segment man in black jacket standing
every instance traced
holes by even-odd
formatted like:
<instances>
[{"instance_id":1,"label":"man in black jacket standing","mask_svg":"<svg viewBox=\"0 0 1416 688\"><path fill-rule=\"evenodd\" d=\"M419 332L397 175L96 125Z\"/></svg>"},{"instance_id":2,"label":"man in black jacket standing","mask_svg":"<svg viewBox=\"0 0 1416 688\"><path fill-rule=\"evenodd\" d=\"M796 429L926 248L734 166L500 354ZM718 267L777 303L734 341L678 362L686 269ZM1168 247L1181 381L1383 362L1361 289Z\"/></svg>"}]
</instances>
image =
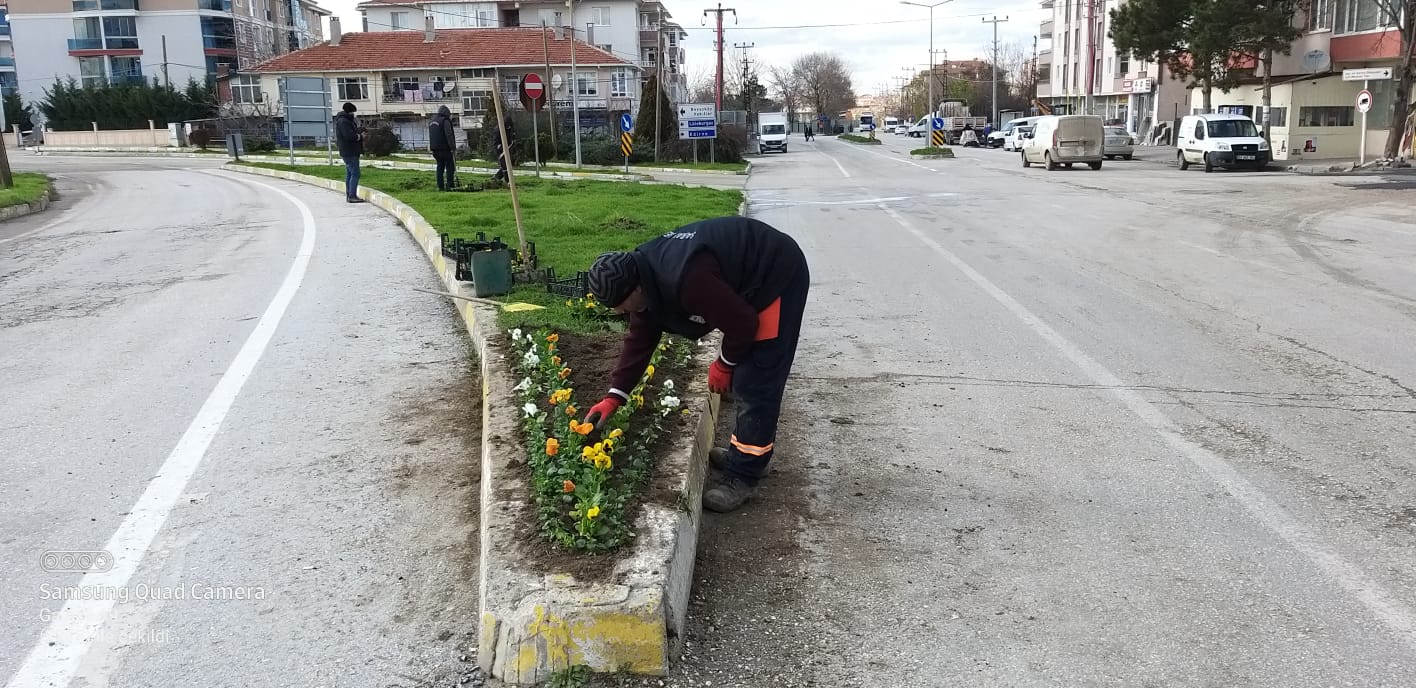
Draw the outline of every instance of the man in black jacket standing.
<instances>
[{"instance_id":1,"label":"man in black jacket standing","mask_svg":"<svg viewBox=\"0 0 1416 688\"><path fill-rule=\"evenodd\" d=\"M429 147L437 165L437 186L440 191L449 191L455 189L455 164L456 136L450 110L447 106L443 104L429 123Z\"/></svg>"},{"instance_id":2,"label":"man in black jacket standing","mask_svg":"<svg viewBox=\"0 0 1416 688\"><path fill-rule=\"evenodd\" d=\"M365 202L357 194L360 176L360 157L362 153L362 135L353 114L357 109L353 103L347 102L342 105L342 111L335 116L335 137L337 147L346 167L346 200L350 203L361 203Z\"/></svg>"},{"instance_id":3,"label":"man in black jacket standing","mask_svg":"<svg viewBox=\"0 0 1416 688\"><path fill-rule=\"evenodd\" d=\"M710 460L721 476L704 492L703 507L719 512L734 511L752 496L773 455L782 398L797 347L810 280L806 259L794 239L762 222L744 217L723 217L693 223L654 239L631 252L605 253L594 262L588 274L589 289L600 302L629 317L629 325L607 396L588 411L587 422L600 423L627 401L665 331L697 340L715 329L724 332L720 356L710 365L708 387L714 393L735 395L737 418L729 448L712 450Z\"/></svg>"}]
</instances>

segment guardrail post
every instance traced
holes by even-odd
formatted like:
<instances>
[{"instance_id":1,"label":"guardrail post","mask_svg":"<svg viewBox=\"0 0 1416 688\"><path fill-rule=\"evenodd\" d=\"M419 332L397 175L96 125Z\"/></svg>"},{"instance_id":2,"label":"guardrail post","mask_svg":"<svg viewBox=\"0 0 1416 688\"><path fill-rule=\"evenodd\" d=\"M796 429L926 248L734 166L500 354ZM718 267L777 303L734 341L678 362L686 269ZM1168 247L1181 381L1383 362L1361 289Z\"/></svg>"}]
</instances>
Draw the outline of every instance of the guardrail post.
<instances>
[{"instance_id":1,"label":"guardrail post","mask_svg":"<svg viewBox=\"0 0 1416 688\"><path fill-rule=\"evenodd\" d=\"M99 130L97 122L91 122L91 124L94 136L94 141L93 145L97 146L101 145L100 141L100 137Z\"/></svg>"}]
</instances>

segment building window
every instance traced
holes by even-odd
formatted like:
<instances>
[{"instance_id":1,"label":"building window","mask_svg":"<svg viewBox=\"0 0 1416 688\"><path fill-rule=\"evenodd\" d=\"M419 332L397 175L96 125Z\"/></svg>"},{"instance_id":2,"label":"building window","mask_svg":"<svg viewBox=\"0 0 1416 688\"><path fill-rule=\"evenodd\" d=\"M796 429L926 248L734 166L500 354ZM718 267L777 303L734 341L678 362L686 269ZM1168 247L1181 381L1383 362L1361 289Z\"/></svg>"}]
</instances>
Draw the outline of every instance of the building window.
<instances>
[{"instance_id":1,"label":"building window","mask_svg":"<svg viewBox=\"0 0 1416 688\"><path fill-rule=\"evenodd\" d=\"M119 16L117 17L104 17L102 21L106 48L111 49L138 49L138 43L136 27L136 18L129 16Z\"/></svg>"},{"instance_id":2,"label":"building window","mask_svg":"<svg viewBox=\"0 0 1416 688\"><path fill-rule=\"evenodd\" d=\"M613 54L612 44L600 44L595 46L598 49L606 53Z\"/></svg>"},{"instance_id":3,"label":"building window","mask_svg":"<svg viewBox=\"0 0 1416 688\"><path fill-rule=\"evenodd\" d=\"M1379 0L1336 0L1336 11L1334 31L1339 34L1369 31L1388 26L1393 23L1382 9Z\"/></svg>"},{"instance_id":4,"label":"building window","mask_svg":"<svg viewBox=\"0 0 1416 688\"><path fill-rule=\"evenodd\" d=\"M1130 72L1131 67L1130 64L1130 54L1121 54L1118 58L1117 76L1123 76Z\"/></svg>"},{"instance_id":5,"label":"building window","mask_svg":"<svg viewBox=\"0 0 1416 688\"><path fill-rule=\"evenodd\" d=\"M491 78L493 75L493 70L489 69L465 69L460 72L461 77L466 78Z\"/></svg>"},{"instance_id":6,"label":"building window","mask_svg":"<svg viewBox=\"0 0 1416 688\"><path fill-rule=\"evenodd\" d=\"M1314 106L1314 107L1299 107L1299 127L1340 127L1353 126L1355 121L1354 117L1355 107L1351 106Z\"/></svg>"},{"instance_id":7,"label":"building window","mask_svg":"<svg viewBox=\"0 0 1416 688\"><path fill-rule=\"evenodd\" d=\"M630 97L629 88L629 69L619 68L613 71L611 75L610 92L610 97L619 98L626 98Z\"/></svg>"},{"instance_id":8,"label":"building window","mask_svg":"<svg viewBox=\"0 0 1416 688\"><path fill-rule=\"evenodd\" d=\"M508 102L518 102L520 97L520 77L503 75L502 77L501 90L504 100Z\"/></svg>"},{"instance_id":9,"label":"building window","mask_svg":"<svg viewBox=\"0 0 1416 688\"><path fill-rule=\"evenodd\" d=\"M656 65L656 52L655 48L649 47L641 49L641 57L645 66L652 67Z\"/></svg>"},{"instance_id":10,"label":"building window","mask_svg":"<svg viewBox=\"0 0 1416 688\"><path fill-rule=\"evenodd\" d=\"M369 95L368 82L367 78L359 77L361 78L341 78L337 79L337 98L342 101L367 100Z\"/></svg>"},{"instance_id":11,"label":"building window","mask_svg":"<svg viewBox=\"0 0 1416 688\"><path fill-rule=\"evenodd\" d=\"M477 10L477 27L488 28L497 26L494 10Z\"/></svg>"},{"instance_id":12,"label":"building window","mask_svg":"<svg viewBox=\"0 0 1416 688\"><path fill-rule=\"evenodd\" d=\"M1287 127L1287 107L1270 107L1269 112L1269 127ZM1262 110L1260 109L1259 117L1262 117ZM1262 127L1263 123L1257 123Z\"/></svg>"},{"instance_id":13,"label":"building window","mask_svg":"<svg viewBox=\"0 0 1416 688\"><path fill-rule=\"evenodd\" d=\"M107 82L107 76L105 70L105 57L82 57L78 58L81 81L82 86L86 88L91 87L95 88L104 86Z\"/></svg>"},{"instance_id":14,"label":"building window","mask_svg":"<svg viewBox=\"0 0 1416 688\"><path fill-rule=\"evenodd\" d=\"M473 90L471 91L462 91L461 95L463 107L463 116L480 116L486 113L491 103L492 92L485 90Z\"/></svg>"},{"instance_id":15,"label":"building window","mask_svg":"<svg viewBox=\"0 0 1416 688\"><path fill-rule=\"evenodd\" d=\"M259 75L243 75L235 76L231 83L232 100L237 103L256 104L264 102L263 94Z\"/></svg>"},{"instance_id":16,"label":"building window","mask_svg":"<svg viewBox=\"0 0 1416 688\"><path fill-rule=\"evenodd\" d=\"M607 6L596 6L591 8L591 23L597 26L610 26L611 8Z\"/></svg>"},{"instance_id":17,"label":"building window","mask_svg":"<svg viewBox=\"0 0 1416 688\"><path fill-rule=\"evenodd\" d=\"M1338 0L1312 0L1309 8L1308 25L1308 31L1332 30L1333 26L1333 3Z\"/></svg>"},{"instance_id":18,"label":"building window","mask_svg":"<svg viewBox=\"0 0 1416 688\"><path fill-rule=\"evenodd\" d=\"M390 12L390 25L393 30L405 30L411 28L408 22L408 18L409 12L404 11Z\"/></svg>"},{"instance_id":19,"label":"building window","mask_svg":"<svg viewBox=\"0 0 1416 688\"><path fill-rule=\"evenodd\" d=\"M576 94L582 96L599 96L598 88L597 75L592 72L580 72L576 74Z\"/></svg>"},{"instance_id":20,"label":"building window","mask_svg":"<svg viewBox=\"0 0 1416 688\"><path fill-rule=\"evenodd\" d=\"M200 21L203 34L203 43L205 48L235 50L235 37L234 20L230 18L202 17Z\"/></svg>"}]
</instances>

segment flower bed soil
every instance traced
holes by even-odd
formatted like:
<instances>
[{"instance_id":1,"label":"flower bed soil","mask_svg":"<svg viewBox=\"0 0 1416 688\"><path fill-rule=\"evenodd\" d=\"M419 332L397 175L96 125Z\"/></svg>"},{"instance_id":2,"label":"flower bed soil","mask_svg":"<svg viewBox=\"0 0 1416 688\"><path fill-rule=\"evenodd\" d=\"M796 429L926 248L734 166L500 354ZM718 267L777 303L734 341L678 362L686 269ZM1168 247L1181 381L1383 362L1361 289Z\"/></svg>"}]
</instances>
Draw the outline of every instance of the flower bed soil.
<instances>
[{"instance_id":1,"label":"flower bed soil","mask_svg":"<svg viewBox=\"0 0 1416 688\"><path fill-rule=\"evenodd\" d=\"M556 351L573 371L571 376L581 417L607 393L618 358L622 336L614 333L576 334L560 333ZM615 583L613 570L604 564L613 561L625 547L632 546L632 540L615 549L595 553L569 550L551 541L541 532L538 514L533 506L522 513L519 543L526 555L546 570L568 574L585 583ZM681 497L669 476L659 475L656 462L650 464L647 475L626 512L626 520L636 522L643 504L676 506ZM695 429L681 414L675 413L668 418L663 431L652 446L651 457L661 457L674 447L682 445ZM687 376L707 373L665 360L659 367L656 380L681 380ZM529 441L523 428L518 432L517 445L524 453L514 459L529 493L535 492L530 469L524 451ZM649 420L644 414L635 414L625 430L627 435L640 433ZM504 332L501 342L513 356L515 351ZM590 437L599 437L597 430Z\"/></svg>"}]
</instances>

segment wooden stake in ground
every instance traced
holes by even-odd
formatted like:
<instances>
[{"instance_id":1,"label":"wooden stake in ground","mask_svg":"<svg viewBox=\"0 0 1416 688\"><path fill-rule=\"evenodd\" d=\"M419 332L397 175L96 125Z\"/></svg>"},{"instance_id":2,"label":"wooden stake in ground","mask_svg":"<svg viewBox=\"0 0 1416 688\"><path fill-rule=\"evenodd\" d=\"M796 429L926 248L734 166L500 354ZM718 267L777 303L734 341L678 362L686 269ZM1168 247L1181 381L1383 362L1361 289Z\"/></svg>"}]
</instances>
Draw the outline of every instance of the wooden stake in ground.
<instances>
[{"instance_id":1,"label":"wooden stake in ground","mask_svg":"<svg viewBox=\"0 0 1416 688\"><path fill-rule=\"evenodd\" d=\"M516 225L518 233L520 255L523 261L527 260L529 256L529 249L519 204L519 198L514 179L514 164L507 136L502 101L500 83L500 72L496 71L496 81L492 90L497 119L498 130L501 143L501 150L507 172L507 182L510 191Z\"/></svg>"}]
</instances>

